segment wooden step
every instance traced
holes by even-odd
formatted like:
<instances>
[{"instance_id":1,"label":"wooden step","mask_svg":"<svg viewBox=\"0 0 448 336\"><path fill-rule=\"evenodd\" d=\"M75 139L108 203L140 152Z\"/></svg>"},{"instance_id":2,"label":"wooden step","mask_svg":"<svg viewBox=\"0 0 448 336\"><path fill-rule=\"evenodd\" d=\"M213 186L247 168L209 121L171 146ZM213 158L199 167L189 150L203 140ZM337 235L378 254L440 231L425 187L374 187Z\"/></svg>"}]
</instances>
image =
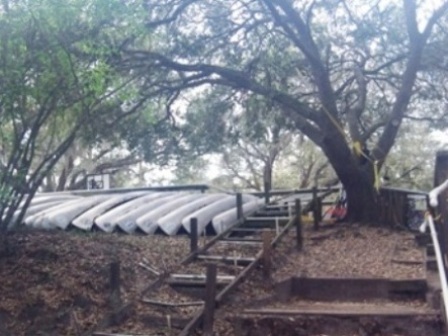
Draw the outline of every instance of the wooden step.
<instances>
[{"instance_id":1,"label":"wooden step","mask_svg":"<svg viewBox=\"0 0 448 336\"><path fill-rule=\"evenodd\" d=\"M435 257L436 256L428 256L426 260L426 268L429 270L434 271L438 271L437 265L437 261Z\"/></svg>"},{"instance_id":2,"label":"wooden step","mask_svg":"<svg viewBox=\"0 0 448 336\"><path fill-rule=\"evenodd\" d=\"M434 245L432 244L430 244L426 246L426 250L427 256L435 256L435 254Z\"/></svg>"},{"instance_id":3,"label":"wooden step","mask_svg":"<svg viewBox=\"0 0 448 336\"><path fill-rule=\"evenodd\" d=\"M248 245L259 246L263 243L262 242L252 241L240 241L222 240L218 240L216 243L227 245Z\"/></svg>"},{"instance_id":4,"label":"wooden step","mask_svg":"<svg viewBox=\"0 0 448 336\"><path fill-rule=\"evenodd\" d=\"M276 232L276 229L266 228L259 228L251 227L253 228L243 227L237 227L232 229L232 232L244 232L248 233L261 232Z\"/></svg>"},{"instance_id":5,"label":"wooden step","mask_svg":"<svg viewBox=\"0 0 448 336\"><path fill-rule=\"evenodd\" d=\"M432 244L432 240L430 234L428 233L418 233L415 235L415 239L418 245L422 247Z\"/></svg>"},{"instance_id":6,"label":"wooden step","mask_svg":"<svg viewBox=\"0 0 448 336\"><path fill-rule=\"evenodd\" d=\"M265 210L271 210L284 209L288 209L288 205L282 204L269 204L264 207Z\"/></svg>"},{"instance_id":7,"label":"wooden step","mask_svg":"<svg viewBox=\"0 0 448 336\"><path fill-rule=\"evenodd\" d=\"M357 302L376 299L393 300L411 297L416 300L425 300L427 291L426 278L416 279L393 280L381 278L345 278L333 277L326 278L292 277L279 282L275 286L275 291L279 300L286 300L292 297L308 300L327 302L342 302L346 301Z\"/></svg>"},{"instance_id":8,"label":"wooden step","mask_svg":"<svg viewBox=\"0 0 448 336\"><path fill-rule=\"evenodd\" d=\"M261 222L272 221L274 222L278 220L279 221L287 221L291 220L291 218L287 216L281 216L263 217L258 217L254 216L252 217L248 217L247 216L246 221L253 222L253 221L257 222L257 221Z\"/></svg>"},{"instance_id":9,"label":"wooden step","mask_svg":"<svg viewBox=\"0 0 448 336\"><path fill-rule=\"evenodd\" d=\"M205 287L206 283L206 274L173 274L167 279L167 283L172 286L179 287ZM217 286L225 286L232 282L235 278L235 276L223 275L218 275L217 278L217 283L216 281Z\"/></svg>"},{"instance_id":10,"label":"wooden step","mask_svg":"<svg viewBox=\"0 0 448 336\"><path fill-rule=\"evenodd\" d=\"M289 217L290 213L287 211L259 211L255 213L255 217ZM293 213L292 215L294 215Z\"/></svg>"},{"instance_id":11,"label":"wooden step","mask_svg":"<svg viewBox=\"0 0 448 336\"><path fill-rule=\"evenodd\" d=\"M222 257L224 256L210 255L199 255L198 254L197 259L201 260L222 262L228 264L232 264L240 266L246 266L255 261L255 258L241 257L236 257L228 256Z\"/></svg>"},{"instance_id":12,"label":"wooden step","mask_svg":"<svg viewBox=\"0 0 448 336\"><path fill-rule=\"evenodd\" d=\"M298 316L322 316L345 317L406 317L429 316L433 316L435 317L441 315L438 311L430 309L415 308L404 306L381 306L353 305L334 304L330 305L309 306L311 305L296 306L287 309L275 308L247 309L243 310L242 314L257 315Z\"/></svg>"},{"instance_id":13,"label":"wooden step","mask_svg":"<svg viewBox=\"0 0 448 336\"><path fill-rule=\"evenodd\" d=\"M258 238L250 238L234 236L235 237L225 237L224 239L225 241L236 242L257 242L261 243L262 241L262 239Z\"/></svg>"}]
</instances>

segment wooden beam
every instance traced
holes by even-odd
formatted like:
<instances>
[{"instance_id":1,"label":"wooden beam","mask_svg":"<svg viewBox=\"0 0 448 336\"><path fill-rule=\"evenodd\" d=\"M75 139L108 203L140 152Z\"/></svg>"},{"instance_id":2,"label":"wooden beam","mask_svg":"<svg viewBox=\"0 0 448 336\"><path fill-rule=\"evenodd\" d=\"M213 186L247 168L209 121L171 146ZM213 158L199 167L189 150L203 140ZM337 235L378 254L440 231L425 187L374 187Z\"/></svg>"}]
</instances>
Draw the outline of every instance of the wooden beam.
<instances>
[{"instance_id":1,"label":"wooden beam","mask_svg":"<svg viewBox=\"0 0 448 336\"><path fill-rule=\"evenodd\" d=\"M157 306L166 307L173 307L171 308L180 307L199 306L200 306L204 305L204 301L200 301L182 302L164 302L153 300L146 299L142 299L141 301L148 304Z\"/></svg>"},{"instance_id":2,"label":"wooden beam","mask_svg":"<svg viewBox=\"0 0 448 336\"><path fill-rule=\"evenodd\" d=\"M191 218L190 223L190 253L192 253L193 254L197 252L198 248L198 223L197 218Z\"/></svg>"},{"instance_id":3,"label":"wooden beam","mask_svg":"<svg viewBox=\"0 0 448 336\"><path fill-rule=\"evenodd\" d=\"M292 316L324 316L347 317L367 317L371 316L390 317L423 316L438 316L441 314L436 311L430 311L422 309L416 309L408 308L406 309L402 307L399 309L391 307L392 308L379 307L375 309L365 310L355 308L332 308L322 309L310 307L304 307L300 309L249 309L243 310L242 314L253 315Z\"/></svg>"},{"instance_id":4,"label":"wooden beam","mask_svg":"<svg viewBox=\"0 0 448 336\"><path fill-rule=\"evenodd\" d=\"M271 234L268 232L263 232L262 236L263 246L262 259L263 271L263 275L265 279L271 279L272 267L272 257Z\"/></svg>"},{"instance_id":5,"label":"wooden beam","mask_svg":"<svg viewBox=\"0 0 448 336\"><path fill-rule=\"evenodd\" d=\"M241 193L237 193L236 196L236 200L237 218L238 220L242 218L243 218L243 208L242 195Z\"/></svg>"},{"instance_id":6,"label":"wooden beam","mask_svg":"<svg viewBox=\"0 0 448 336\"><path fill-rule=\"evenodd\" d=\"M222 262L230 264L235 264L243 266L245 266L249 264L255 260L254 258L235 257L229 256L223 256L203 255L198 255L196 259L210 261Z\"/></svg>"},{"instance_id":7,"label":"wooden beam","mask_svg":"<svg viewBox=\"0 0 448 336\"><path fill-rule=\"evenodd\" d=\"M303 248L303 231L302 227L301 208L301 203L300 199L297 199L295 205L295 209L296 213L295 217L296 235L296 246L298 251L301 251Z\"/></svg>"},{"instance_id":8,"label":"wooden beam","mask_svg":"<svg viewBox=\"0 0 448 336\"><path fill-rule=\"evenodd\" d=\"M116 310L119 305L120 307L121 301L121 297L120 288L121 284L120 273L120 261L116 260L110 263L110 271L109 275L110 275L109 281L110 285L110 296L109 300L112 310Z\"/></svg>"},{"instance_id":9,"label":"wooden beam","mask_svg":"<svg viewBox=\"0 0 448 336\"><path fill-rule=\"evenodd\" d=\"M217 265L213 263L209 263L211 264L207 264L206 283L204 312L203 327L204 336L213 336L214 313L216 305L215 296L216 296L217 274Z\"/></svg>"}]
</instances>

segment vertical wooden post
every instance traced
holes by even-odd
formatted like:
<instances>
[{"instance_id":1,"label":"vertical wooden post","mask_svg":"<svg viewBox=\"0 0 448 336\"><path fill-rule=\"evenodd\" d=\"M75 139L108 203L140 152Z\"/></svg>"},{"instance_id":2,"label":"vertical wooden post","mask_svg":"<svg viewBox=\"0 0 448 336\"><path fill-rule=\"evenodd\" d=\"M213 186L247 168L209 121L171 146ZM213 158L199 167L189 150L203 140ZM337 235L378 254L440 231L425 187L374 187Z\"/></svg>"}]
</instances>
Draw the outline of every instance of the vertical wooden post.
<instances>
[{"instance_id":1,"label":"vertical wooden post","mask_svg":"<svg viewBox=\"0 0 448 336\"><path fill-rule=\"evenodd\" d=\"M403 223L402 223L404 226L409 228L408 224L408 220L409 202L408 193L404 193L403 195L402 212L402 219Z\"/></svg>"},{"instance_id":2,"label":"vertical wooden post","mask_svg":"<svg viewBox=\"0 0 448 336\"><path fill-rule=\"evenodd\" d=\"M297 251L301 251L303 247L303 237L302 226L301 207L301 203L300 199L296 199L295 204L295 217L296 233Z\"/></svg>"},{"instance_id":3,"label":"vertical wooden post","mask_svg":"<svg viewBox=\"0 0 448 336\"><path fill-rule=\"evenodd\" d=\"M241 193L237 193L236 196L236 201L237 213L237 217L238 221L239 219L243 218L243 212L242 199L242 195Z\"/></svg>"},{"instance_id":4,"label":"vertical wooden post","mask_svg":"<svg viewBox=\"0 0 448 336\"><path fill-rule=\"evenodd\" d=\"M322 200L320 197L316 197L313 209L313 218L314 220L313 225L313 229L318 231L320 223L322 219Z\"/></svg>"},{"instance_id":5,"label":"vertical wooden post","mask_svg":"<svg viewBox=\"0 0 448 336\"><path fill-rule=\"evenodd\" d=\"M197 218L191 218L190 223L190 251L191 253L195 253L198 249L198 223Z\"/></svg>"},{"instance_id":6,"label":"vertical wooden post","mask_svg":"<svg viewBox=\"0 0 448 336\"><path fill-rule=\"evenodd\" d=\"M120 277L120 264L119 260L115 260L110 263L110 276L109 280L110 286L110 303L111 307L113 310L117 308L121 303L121 297L120 288L121 284Z\"/></svg>"},{"instance_id":7,"label":"vertical wooden post","mask_svg":"<svg viewBox=\"0 0 448 336\"><path fill-rule=\"evenodd\" d=\"M216 304L215 299L216 293L217 271L217 265L213 263L209 263L211 264L207 264L206 275L205 301L204 310L203 328L204 336L212 336L213 334L214 313Z\"/></svg>"},{"instance_id":8,"label":"vertical wooden post","mask_svg":"<svg viewBox=\"0 0 448 336\"><path fill-rule=\"evenodd\" d=\"M272 263L271 256L272 245L271 247L271 233L266 231L262 233L262 237L263 249L262 256L263 274L266 280L271 278Z\"/></svg>"},{"instance_id":9,"label":"vertical wooden post","mask_svg":"<svg viewBox=\"0 0 448 336\"><path fill-rule=\"evenodd\" d=\"M269 204L270 202L270 198L269 191L270 193L269 187L267 182L265 180L264 185L264 192L265 200L265 204Z\"/></svg>"}]
</instances>

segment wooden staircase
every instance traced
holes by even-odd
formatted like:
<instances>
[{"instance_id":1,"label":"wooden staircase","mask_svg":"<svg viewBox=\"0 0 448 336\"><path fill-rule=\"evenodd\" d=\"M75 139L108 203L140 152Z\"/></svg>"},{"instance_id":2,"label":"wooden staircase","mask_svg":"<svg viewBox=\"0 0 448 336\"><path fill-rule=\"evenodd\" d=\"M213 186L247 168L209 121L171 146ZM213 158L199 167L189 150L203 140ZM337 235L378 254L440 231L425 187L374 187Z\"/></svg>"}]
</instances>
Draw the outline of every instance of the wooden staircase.
<instances>
[{"instance_id":1,"label":"wooden staircase","mask_svg":"<svg viewBox=\"0 0 448 336\"><path fill-rule=\"evenodd\" d=\"M245 218L241 219L226 231L210 240L202 247L195 246L198 241L192 242L192 253L185 258L176 269L160 275L157 280L146 289L140 299L132 305L132 313L128 314L122 323L100 326L102 332L93 333L93 335L127 335L131 334L126 326L132 324L144 327L139 332L160 335L190 335L207 317L208 307L214 307L220 304L243 279L262 262L263 251L280 240L283 235L296 223L294 210L286 204L274 204L262 207ZM216 269L216 274L211 279L209 275L211 265Z\"/></svg>"}]
</instances>

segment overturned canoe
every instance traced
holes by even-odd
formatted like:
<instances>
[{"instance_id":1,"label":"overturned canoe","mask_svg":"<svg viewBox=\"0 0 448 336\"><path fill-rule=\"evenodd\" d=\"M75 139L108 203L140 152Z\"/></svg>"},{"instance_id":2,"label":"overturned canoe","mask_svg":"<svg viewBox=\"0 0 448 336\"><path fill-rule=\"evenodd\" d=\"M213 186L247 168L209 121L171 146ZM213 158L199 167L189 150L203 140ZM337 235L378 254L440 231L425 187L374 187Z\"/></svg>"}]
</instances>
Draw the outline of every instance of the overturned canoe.
<instances>
[{"instance_id":1,"label":"overturned canoe","mask_svg":"<svg viewBox=\"0 0 448 336\"><path fill-rule=\"evenodd\" d=\"M109 197L106 195L96 195L98 196L87 197L86 199L80 200L75 204L67 208L63 208L55 210L48 214L44 217L41 224L43 229L59 228L64 230L68 227L72 220L81 214L95 206L105 201Z\"/></svg>"},{"instance_id":2,"label":"overturned canoe","mask_svg":"<svg viewBox=\"0 0 448 336\"><path fill-rule=\"evenodd\" d=\"M26 211L22 219L22 222L26 222L24 221L29 217L39 213L39 212L47 210L57 205L63 204L64 201L62 201L58 200L58 201L47 202L35 205L30 205ZM14 214L11 222L15 223L18 218L20 214L21 208L14 213ZM8 225L8 229L10 228Z\"/></svg>"},{"instance_id":3,"label":"overturned canoe","mask_svg":"<svg viewBox=\"0 0 448 336\"><path fill-rule=\"evenodd\" d=\"M233 196L227 196L223 199L215 202L185 217L182 221L182 225L189 234L190 232L190 223L192 218L196 218L198 222L198 233L202 233L214 217L221 213L233 208L236 208L236 196L232 195ZM243 204L251 201L257 200L256 196L248 195L243 195L242 198Z\"/></svg>"},{"instance_id":4,"label":"overturned canoe","mask_svg":"<svg viewBox=\"0 0 448 336\"><path fill-rule=\"evenodd\" d=\"M237 216L237 208L235 207L220 214L212 218L212 225L216 233L219 234L223 232L227 229L232 225L236 223L238 219ZM255 200L242 205L243 216L249 213L256 211L264 206L264 200Z\"/></svg>"},{"instance_id":5,"label":"overturned canoe","mask_svg":"<svg viewBox=\"0 0 448 336\"><path fill-rule=\"evenodd\" d=\"M86 231L91 230L94 224L95 219L100 216L104 214L109 210L115 207L128 201L142 196L147 193L141 192L131 192L114 196L90 209L79 216L72 221L72 225L78 228Z\"/></svg>"},{"instance_id":6,"label":"overturned canoe","mask_svg":"<svg viewBox=\"0 0 448 336\"><path fill-rule=\"evenodd\" d=\"M24 221L25 225L36 228L43 228L42 223L45 217L49 214L53 212L61 209L70 208L70 207L75 205L81 201L83 200L81 199L76 199L65 202L61 204L57 204L35 214L27 217Z\"/></svg>"},{"instance_id":7,"label":"overturned canoe","mask_svg":"<svg viewBox=\"0 0 448 336\"><path fill-rule=\"evenodd\" d=\"M193 194L191 195L183 196L176 199L171 200L165 204L142 216L137 219L136 222L137 226L144 232L148 234L153 234L158 227L157 220L171 212L188 203L204 196L200 194Z\"/></svg>"},{"instance_id":8,"label":"overturned canoe","mask_svg":"<svg viewBox=\"0 0 448 336\"><path fill-rule=\"evenodd\" d=\"M126 204L119 206L99 217L95 221L95 225L103 231L108 232L112 232L117 225L117 219L126 214L130 215L136 211L149 206L154 207L162 204L168 200L173 198L178 197L178 194L168 193L164 193L158 198L147 201L147 203L136 206L126 206ZM149 210L147 208L144 213L145 213ZM161 203L152 203L159 201Z\"/></svg>"},{"instance_id":9,"label":"overturned canoe","mask_svg":"<svg viewBox=\"0 0 448 336\"><path fill-rule=\"evenodd\" d=\"M144 204L135 209L128 213L122 215L115 219L115 225L125 232L130 234L134 232L137 228L136 220L140 217L152 211L158 207L163 205L170 201L179 197L179 194L165 194L159 194L159 197L149 200Z\"/></svg>"},{"instance_id":10,"label":"overturned canoe","mask_svg":"<svg viewBox=\"0 0 448 336\"><path fill-rule=\"evenodd\" d=\"M184 205L161 218L157 222L158 226L162 231L168 235L175 235L179 230L182 226L182 220L188 215L204 207L225 197L225 194L212 194L210 195L204 194L203 197L192 202Z\"/></svg>"}]
</instances>

